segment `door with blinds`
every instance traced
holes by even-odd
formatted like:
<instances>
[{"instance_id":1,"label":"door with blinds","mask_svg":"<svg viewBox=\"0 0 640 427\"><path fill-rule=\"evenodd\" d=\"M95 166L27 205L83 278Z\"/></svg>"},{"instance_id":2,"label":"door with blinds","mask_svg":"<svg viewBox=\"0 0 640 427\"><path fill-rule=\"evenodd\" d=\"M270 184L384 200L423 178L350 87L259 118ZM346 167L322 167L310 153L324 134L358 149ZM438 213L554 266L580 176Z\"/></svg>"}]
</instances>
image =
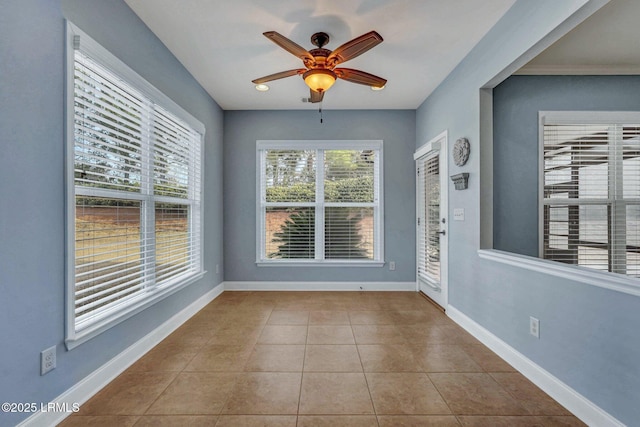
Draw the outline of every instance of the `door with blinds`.
<instances>
[{"instance_id":1,"label":"door with blinds","mask_svg":"<svg viewBox=\"0 0 640 427\"><path fill-rule=\"evenodd\" d=\"M447 257L447 231L446 174L443 170L446 166L445 148L446 140L446 135L441 135L416 153L416 157L417 221L417 278L419 290L445 309L447 304L447 283L446 279Z\"/></svg>"}]
</instances>

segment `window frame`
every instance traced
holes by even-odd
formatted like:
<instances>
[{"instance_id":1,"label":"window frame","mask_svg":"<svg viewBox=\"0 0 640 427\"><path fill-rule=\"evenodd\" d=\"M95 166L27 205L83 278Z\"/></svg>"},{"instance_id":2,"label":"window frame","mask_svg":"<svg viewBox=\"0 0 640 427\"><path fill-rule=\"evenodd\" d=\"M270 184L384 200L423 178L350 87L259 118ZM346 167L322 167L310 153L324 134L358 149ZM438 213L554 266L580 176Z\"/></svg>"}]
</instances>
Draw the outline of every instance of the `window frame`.
<instances>
[{"instance_id":1,"label":"window frame","mask_svg":"<svg viewBox=\"0 0 640 427\"><path fill-rule=\"evenodd\" d=\"M384 258L384 205L383 200L384 188L383 140L256 140L256 265L260 267L306 267L313 266L336 267L381 267L385 265ZM283 259L271 259L263 256L266 250L265 227L265 217L266 203L262 182L265 154L268 149L317 150L323 153L327 150L372 150L376 151L378 161L374 171L374 182L378 183L377 187L374 186L374 202L370 204L374 209L374 260L352 259L305 259L301 260ZM316 193L316 201L305 203L296 201L296 205L307 205L313 208L322 215L315 215L316 230L324 230L324 208L340 205L345 207L345 203L338 203L324 202L323 194ZM316 159L316 190L322 191L324 187L324 165L323 154ZM316 232L315 237L316 254L320 253L324 257L324 246L325 238L324 233Z\"/></svg>"},{"instance_id":2,"label":"window frame","mask_svg":"<svg viewBox=\"0 0 640 427\"><path fill-rule=\"evenodd\" d=\"M70 350L203 277L207 273L204 269L204 250L203 231L204 209L203 191L204 175L204 140L205 128L203 124L72 23L67 20L66 31L65 134L65 200L66 216L65 231L66 281L65 304L65 346ZM140 92L154 104L183 121L199 135L200 143L199 163L200 173L199 189L189 185L189 197L185 199L156 195L148 191L133 192L124 199L113 190L84 188L77 193L75 182L75 124L74 120L75 102L74 80L75 76L75 50L80 50L92 58L95 62L111 71L133 88ZM190 206L189 223L194 233L191 237L198 247L197 256L195 263L196 270L156 283L154 278L152 287L142 295L137 294L121 307L114 307L97 316L97 320L91 322L81 329L77 328L75 312L75 276L75 241L76 237L75 220L76 196L99 196L127 200L136 200L148 206L157 203L178 203ZM154 225L154 212L147 214L141 214L140 226L147 228ZM153 171L141 179L152 187ZM142 148L146 153L147 160L152 162L153 151L149 148ZM149 259L155 260L156 249L154 236L151 246L154 254ZM146 271L149 267L148 260L142 266ZM191 166L188 173L192 174Z\"/></svg>"},{"instance_id":3,"label":"window frame","mask_svg":"<svg viewBox=\"0 0 640 427\"><path fill-rule=\"evenodd\" d=\"M538 240L539 250L538 257L543 260L557 264L561 264L595 274L602 274L606 276L612 276L618 279L632 283L636 286L640 285L638 279L619 272L604 271L574 264L566 264L544 258L545 225L544 220L545 207L552 204L545 203L545 196L544 131L545 125L580 124L578 125L603 124L607 123L616 125L635 124L640 123L640 112L619 111L539 111L538 145L539 149L538 162L539 181L538 196ZM618 217L613 213L626 205L625 200L610 196L597 201L597 205L605 205L612 211L611 215ZM615 232L607 243L614 253L609 252L609 258L619 256L621 247ZM580 203L577 198L575 206L592 205L595 203L588 201ZM617 162L622 160L614 157L605 163ZM612 173L610 170L607 185L611 186ZM622 171L621 164L614 169Z\"/></svg>"}]
</instances>

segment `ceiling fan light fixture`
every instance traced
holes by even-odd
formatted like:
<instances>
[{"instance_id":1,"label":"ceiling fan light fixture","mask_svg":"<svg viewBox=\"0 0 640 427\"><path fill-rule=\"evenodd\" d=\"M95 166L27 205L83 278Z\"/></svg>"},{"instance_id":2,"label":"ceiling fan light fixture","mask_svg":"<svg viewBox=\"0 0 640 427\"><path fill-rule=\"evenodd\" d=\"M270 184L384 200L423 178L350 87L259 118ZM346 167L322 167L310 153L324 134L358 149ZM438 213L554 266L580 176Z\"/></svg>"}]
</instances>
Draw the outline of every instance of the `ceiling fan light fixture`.
<instances>
[{"instance_id":1,"label":"ceiling fan light fixture","mask_svg":"<svg viewBox=\"0 0 640 427\"><path fill-rule=\"evenodd\" d=\"M371 90L376 91L380 91L384 89L385 89L386 86L384 85L382 86L370 86Z\"/></svg>"},{"instance_id":2,"label":"ceiling fan light fixture","mask_svg":"<svg viewBox=\"0 0 640 427\"><path fill-rule=\"evenodd\" d=\"M335 73L330 70L326 69L313 69L308 71L303 74L303 78L306 84L313 90L317 92L324 92L330 88L335 82L337 77Z\"/></svg>"},{"instance_id":3,"label":"ceiling fan light fixture","mask_svg":"<svg viewBox=\"0 0 640 427\"><path fill-rule=\"evenodd\" d=\"M264 92L269 90L269 86L265 84L258 84L254 87L259 91Z\"/></svg>"}]
</instances>

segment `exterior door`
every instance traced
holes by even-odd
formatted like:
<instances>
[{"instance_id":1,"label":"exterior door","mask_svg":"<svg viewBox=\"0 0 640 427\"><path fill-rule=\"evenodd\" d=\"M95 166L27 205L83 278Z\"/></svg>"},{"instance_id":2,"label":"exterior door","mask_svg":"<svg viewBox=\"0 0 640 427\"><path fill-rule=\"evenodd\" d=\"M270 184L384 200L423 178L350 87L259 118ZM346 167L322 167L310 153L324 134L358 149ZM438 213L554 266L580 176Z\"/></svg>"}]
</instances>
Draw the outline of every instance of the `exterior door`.
<instances>
[{"instance_id":1,"label":"exterior door","mask_svg":"<svg viewBox=\"0 0 640 427\"><path fill-rule=\"evenodd\" d=\"M416 152L417 206L417 277L418 289L446 310L447 304L447 228L448 224L447 213L446 133L443 133Z\"/></svg>"}]
</instances>

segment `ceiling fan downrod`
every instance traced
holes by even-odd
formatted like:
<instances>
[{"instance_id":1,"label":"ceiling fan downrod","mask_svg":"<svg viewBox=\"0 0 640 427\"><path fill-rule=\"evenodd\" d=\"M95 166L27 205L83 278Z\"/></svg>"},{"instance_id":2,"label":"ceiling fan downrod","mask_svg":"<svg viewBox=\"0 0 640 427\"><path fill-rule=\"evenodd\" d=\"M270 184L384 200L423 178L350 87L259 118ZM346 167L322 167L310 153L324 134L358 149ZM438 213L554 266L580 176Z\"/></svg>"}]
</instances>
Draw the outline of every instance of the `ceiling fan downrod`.
<instances>
[{"instance_id":1,"label":"ceiling fan downrod","mask_svg":"<svg viewBox=\"0 0 640 427\"><path fill-rule=\"evenodd\" d=\"M323 48L323 46L329 43L330 37L327 33L322 32L318 32L313 34L310 39L313 45L317 46L319 48Z\"/></svg>"}]
</instances>

